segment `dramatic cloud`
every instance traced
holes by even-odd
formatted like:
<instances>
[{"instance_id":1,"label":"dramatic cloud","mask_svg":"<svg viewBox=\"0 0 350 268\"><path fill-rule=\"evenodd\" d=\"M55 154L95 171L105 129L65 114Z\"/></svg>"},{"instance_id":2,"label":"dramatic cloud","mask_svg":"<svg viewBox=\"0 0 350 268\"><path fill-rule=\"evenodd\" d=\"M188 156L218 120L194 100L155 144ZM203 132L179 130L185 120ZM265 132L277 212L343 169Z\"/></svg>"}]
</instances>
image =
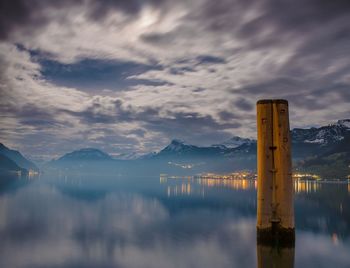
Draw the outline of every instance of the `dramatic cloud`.
<instances>
[{"instance_id":1,"label":"dramatic cloud","mask_svg":"<svg viewBox=\"0 0 350 268\"><path fill-rule=\"evenodd\" d=\"M113 154L137 152L143 153L159 149L175 137L200 145L216 143L233 135L255 137L255 102L261 98L286 98L290 101L291 123L294 128L323 124L349 116L350 90L350 64L347 60L350 44L350 3L345 0L324 1L318 0L222 0L214 2L207 0L183 1L152 0L146 1L99 1L85 0L73 1L5 0L0 2L0 103L1 119L0 141L21 150L35 158L42 157L49 159L72 149L93 145Z\"/></svg>"}]
</instances>

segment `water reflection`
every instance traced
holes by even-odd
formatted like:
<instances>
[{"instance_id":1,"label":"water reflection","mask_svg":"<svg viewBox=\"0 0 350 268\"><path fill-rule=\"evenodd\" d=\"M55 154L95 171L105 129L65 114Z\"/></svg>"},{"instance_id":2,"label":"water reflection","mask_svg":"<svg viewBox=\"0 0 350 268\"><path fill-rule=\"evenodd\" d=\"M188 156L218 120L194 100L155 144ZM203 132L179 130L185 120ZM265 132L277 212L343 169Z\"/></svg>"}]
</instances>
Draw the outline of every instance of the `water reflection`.
<instances>
[{"instance_id":1,"label":"water reflection","mask_svg":"<svg viewBox=\"0 0 350 268\"><path fill-rule=\"evenodd\" d=\"M303 193L309 193L316 192L320 190L321 190L322 184L322 183L315 181L307 181L297 180L295 181L294 182L294 191L296 194Z\"/></svg>"},{"instance_id":2,"label":"water reflection","mask_svg":"<svg viewBox=\"0 0 350 268\"><path fill-rule=\"evenodd\" d=\"M204 185L208 187L214 187L219 186L228 187L237 190L243 190L256 189L257 184L257 180L239 179L235 179L231 180L223 179L224 180L218 179L198 179L198 183L202 185Z\"/></svg>"},{"instance_id":3,"label":"water reflection","mask_svg":"<svg viewBox=\"0 0 350 268\"><path fill-rule=\"evenodd\" d=\"M231 188L235 190L256 190L257 186L257 181L254 179L226 179L204 178L182 177L184 178L170 178L160 177L160 183L169 185L167 191L171 193L167 195L191 194L191 185L196 184L204 186L203 189L210 187L218 187ZM329 181L307 180L294 180L294 191L296 194L305 193L314 193L319 192L324 185L332 184L335 185L342 185L339 187L344 188L344 184L345 185L349 194L350 194L350 181L333 182ZM181 186L178 186L180 182ZM177 194L171 194L175 192Z\"/></svg>"},{"instance_id":4,"label":"water reflection","mask_svg":"<svg viewBox=\"0 0 350 268\"><path fill-rule=\"evenodd\" d=\"M233 248L239 254L244 254L244 249L234 242L240 239L244 245L254 240L254 232L250 229L253 223L245 220L233 221L231 213L221 212L212 214L207 211L198 211L190 214L185 211L171 215L168 209L157 199L131 193L111 193L91 203L55 188L33 185L12 195L3 196L0 205L0 237L2 242L0 246L0 267L113 267L212 267L217 264L221 267L228 267L236 261L230 255ZM199 224L198 219L204 220ZM214 218L221 218L220 222Z\"/></svg>"},{"instance_id":5,"label":"water reflection","mask_svg":"<svg viewBox=\"0 0 350 268\"><path fill-rule=\"evenodd\" d=\"M256 246L255 212L256 208L255 180L229 180L225 182L220 180L174 179L160 181L156 178L67 178L46 178L35 180L17 187L3 189L0 195L0 267L205 267L274 267L267 265L273 264L277 267L293 267L293 261L295 267L349 267L350 233L349 197L347 184L323 184L319 186L296 186L296 219L297 235L295 251L286 249L278 250L263 246Z\"/></svg>"},{"instance_id":6,"label":"water reflection","mask_svg":"<svg viewBox=\"0 0 350 268\"><path fill-rule=\"evenodd\" d=\"M206 192L206 189L213 187L218 187L231 189L238 190L255 190L257 185L256 180L244 179L222 179L200 178L195 178L191 177L187 178L169 179L162 177L161 176L160 181L161 184L167 184L166 192L168 197L172 196L185 195L195 194L204 196Z\"/></svg>"}]
</instances>

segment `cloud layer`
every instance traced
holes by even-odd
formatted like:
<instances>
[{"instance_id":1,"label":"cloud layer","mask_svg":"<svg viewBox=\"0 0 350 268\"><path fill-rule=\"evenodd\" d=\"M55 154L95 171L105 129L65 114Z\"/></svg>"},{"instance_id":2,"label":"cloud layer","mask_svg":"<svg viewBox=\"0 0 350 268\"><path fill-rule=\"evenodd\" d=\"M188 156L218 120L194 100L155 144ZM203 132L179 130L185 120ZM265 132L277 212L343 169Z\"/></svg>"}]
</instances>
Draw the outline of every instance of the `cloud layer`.
<instances>
[{"instance_id":1,"label":"cloud layer","mask_svg":"<svg viewBox=\"0 0 350 268\"><path fill-rule=\"evenodd\" d=\"M152 0L148 1L60 1L16 0L0 2L0 99L1 121L0 140L33 156L49 159L72 149L88 146L98 147L114 154L129 152L147 152L159 149L175 137L200 145L215 143L235 135L255 137L255 102L261 98L287 98L290 102L292 127L326 124L333 120L349 117L350 85L350 65L347 59L350 46L350 4L344 0L327 1L311 0L298 1L286 0L223 0L215 2L205 0L185 1Z\"/></svg>"}]
</instances>

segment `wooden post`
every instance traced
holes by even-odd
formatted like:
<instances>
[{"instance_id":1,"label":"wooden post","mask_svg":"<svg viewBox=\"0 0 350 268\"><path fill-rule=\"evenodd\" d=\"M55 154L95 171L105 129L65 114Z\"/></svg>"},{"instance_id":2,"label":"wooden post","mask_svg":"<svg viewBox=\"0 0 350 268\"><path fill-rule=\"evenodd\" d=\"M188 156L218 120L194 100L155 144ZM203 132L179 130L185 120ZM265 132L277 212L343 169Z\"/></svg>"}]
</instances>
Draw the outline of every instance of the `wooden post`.
<instances>
[{"instance_id":1,"label":"wooden post","mask_svg":"<svg viewBox=\"0 0 350 268\"><path fill-rule=\"evenodd\" d=\"M261 100L257 102L257 157L258 161L257 170L258 181L257 196L257 221L258 241L265 242L278 240L282 243L290 244L294 244L295 233L294 228L293 182L292 180L291 147L289 123L288 101L278 99L276 100Z\"/></svg>"},{"instance_id":2,"label":"wooden post","mask_svg":"<svg viewBox=\"0 0 350 268\"><path fill-rule=\"evenodd\" d=\"M257 248L257 267L260 268L276 268L280 267L287 268L293 268L294 266L294 259L295 251L294 247L275 247L264 245L259 245L258 243Z\"/></svg>"}]
</instances>

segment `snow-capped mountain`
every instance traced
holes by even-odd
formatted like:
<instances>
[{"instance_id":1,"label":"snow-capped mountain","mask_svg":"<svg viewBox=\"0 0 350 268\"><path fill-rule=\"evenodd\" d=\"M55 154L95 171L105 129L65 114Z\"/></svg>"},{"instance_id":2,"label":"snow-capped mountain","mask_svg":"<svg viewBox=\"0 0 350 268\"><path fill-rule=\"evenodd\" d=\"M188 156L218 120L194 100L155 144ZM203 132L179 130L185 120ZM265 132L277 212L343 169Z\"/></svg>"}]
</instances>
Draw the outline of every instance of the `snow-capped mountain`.
<instances>
[{"instance_id":1,"label":"snow-capped mountain","mask_svg":"<svg viewBox=\"0 0 350 268\"><path fill-rule=\"evenodd\" d=\"M136 153L130 154L124 154L112 157L105 153L97 149L90 148L78 150L67 154L49 164L56 173L56 168L64 168L64 170L69 170L101 173L107 170L111 170L115 173L122 174L126 174L167 173L172 173L176 174L180 170L191 170L191 172L227 171L256 168L256 140L234 136L227 141L209 146L196 146L177 139L172 140L168 145L158 152L154 152L140 156ZM301 167L307 171L318 172L322 163L328 163L332 170L343 170L348 171L348 158L344 157L350 155L350 119L344 119L332 124L316 128L303 129L299 128L291 130L292 142L292 156L295 165ZM333 168L332 164L334 159L338 159L336 163L338 166ZM109 160L107 161L95 161L97 160Z\"/></svg>"},{"instance_id":2,"label":"snow-capped mountain","mask_svg":"<svg viewBox=\"0 0 350 268\"><path fill-rule=\"evenodd\" d=\"M337 123L328 125L329 126L325 126L318 128L313 128L305 129L297 128L293 129L291 133L292 135L292 139L293 143L315 144L323 146L336 143L344 139L344 137L350 134L350 119L346 119L342 120L338 120Z\"/></svg>"},{"instance_id":3,"label":"snow-capped mountain","mask_svg":"<svg viewBox=\"0 0 350 268\"><path fill-rule=\"evenodd\" d=\"M222 143L218 144L211 145L214 147L226 148L230 148L231 149L236 148L244 144L247 145L251 144L256 143L256 140L251 139L247 138L242 138L238 136L233 136L232 138Z\"/></svg>"},{"instance_id":4,"label":"snow-capped mountain","mask_svg":"<svg viewBox=\"0 0 350 268\"><path fill-rule=\"evenodd\" d=\"M206 159L210 158L221 159L228 158L243 154L255 154L256 150L256 141L248 139L242 139L238 137L234 137L230 147L220 144L215 145L211 146L204 146L204 147L192 145L180 140L175 139L168 145L163 149L149 158L153 159L192 159ZM233 141L237 142L233 145Z\"/></svg>"},{"instance_id":5,"label":"snow-capped mountain","mask_svg":"<svg viewBox=\"0 0 350 268\"><path fill-rule=\"evenodd\" d=\"M336 125L340 125L339 126L347 128L349 131L350 129L350 119L341 119L343 120L338 120L336 124Z\"/></svg>"},{"instance_id":6,"label":"snow-capped mountain","mask_svg":"<svg viewBox=\"0 0 350 268\"><path fill-rule=\"evenodd\" d=\"M339 120L336 124L332 124L322 129L318 135L323 139L323 142L317 145L313 151L319 152L310 157L304 158L299 162L298 167L300 170L313 173L318 174L323 178L332 179L347 178L350 172L350 120Z\"/></svg>"},{"instance_id":7,"label":"snow-capped mountain","mask_svg":"<svg viewBox=\"0 0 350 268\"><path fill-rule=\"evenodd\" d=\"M113 158L121 160L134 160L139 158L143 156L142 154L136 152L132 152L130 153L123 153L115 155L113 155Z\"/></svg>"},{"instance_id":8,"label":"snow-capped mountain","mask_svg":"<svg viewBox=\"0 0 350 268\"><path fill-rule=\"evenodd\" d=\"M193 157L198 158L206 158L210 157L215 158L225 158L246 157L251 158L251 156L256 154L256 140L252 139L242 138L234 135L231 139L211 146L203 147L192 145L177 139L172 140L171 143L159 152L149 158L189 158ZM307 157L311 157L328 151L347 137L350 136L350 119L345 119L329 125L316 128L311 128L307 129L295 128L291 132L293 146L292 147L292 155L295 160L303 159Z\"/></svg>"},{"instance_id":9,"label":"snow-capped mountain","mask_svg":"<svg viewBox=\"0 0 350 268\"><path fill-rule=\"evenodd\" d=\"M315 144L325 146L329 144L337 143L344 139L346 136L350 135L350 119L342 119L344 120L339 120L335 123L324 126L317 128L314 127L306 129L302 128L294 128L291 132L292 140L293 144L303 143L304 144ZM256 140L252 139L244 138L237 136L233 136L232 138L224 142L217 144L211 145L215 147L235 149L241 146L245 147L256 144Z\"/></svg>"},{"instance_id":10,"label":"snow-capped mountain","mask_svg":"<svg viewBox=\"0 0 350 268\"><path fill-rule=\"evenodd\" d=\"M170 144L153 156L152 158L156 158L181 157L189 158L193 157L197 158L200 157L207 158L205 157L210 157L218 155L222 153L223 149L218 147L201 147L189 144L183 141L177 139L173 139Z\"/></svg>"},{"instance_id":11,"label":"snow-capped mountain","mask_svg":"<svg viewBox=\"0 0 350 268\"><path fill-rule=\"evenodd\" d=\"M197 148L198 147L193 145L187 144L187 143L183 141L178 139L173 139L170 144L160 151L163 152L178 152L180 153L184 151L184 150L186 151Z\"/></svg>"},{"instance_id":12,"label":"snow-capped mountain","mask_svg":"<svg viewBox=\"0 0 350 268\"><path fill-rule=\"evenodd\" d=\"M98 149L92 148L86 148L78 150L66 154L61 157L57 160L55 161L65 161L84 160L112 160L111 156L110 156L106 153Z\"/></svg>"},{"instance_id":13,"label":"snow-capped mountain","mask_svg":"<svg viewBox=\"0 0 350 268\"><path fill-rule=\"evenodd\" d=\"M152 153L148 153L140 156L138 159L141 160L149 159L155 156L156 154L157 156L157 152L150 152Z\"/></svg>"}]
</instances>

